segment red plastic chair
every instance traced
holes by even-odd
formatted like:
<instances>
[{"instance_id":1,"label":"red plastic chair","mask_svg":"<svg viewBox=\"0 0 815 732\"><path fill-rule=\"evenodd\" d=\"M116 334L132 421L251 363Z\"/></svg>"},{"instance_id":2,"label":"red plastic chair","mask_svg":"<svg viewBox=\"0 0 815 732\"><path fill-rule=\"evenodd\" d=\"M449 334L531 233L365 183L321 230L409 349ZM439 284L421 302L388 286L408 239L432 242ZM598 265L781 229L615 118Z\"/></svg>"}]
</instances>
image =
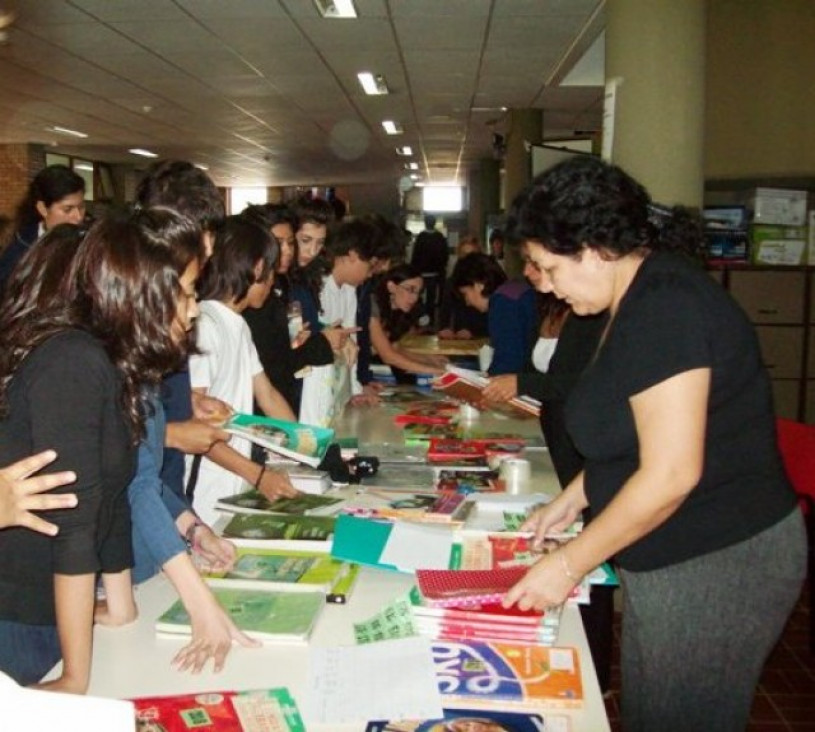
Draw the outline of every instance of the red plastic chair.
<instances>
[{"instance_id":1,"label":"red plastic chair","mask_svg":"<svg viewBox=\"0 0 815 732\"><path fill-rule=\"evenodd\" d=\"M815 426L805 424L782 418L776 420L778 444L787 474L797 494L806 522L808 538L809 608L810 612L810 652L815 654Z\"/></svg>"}]
</instances>

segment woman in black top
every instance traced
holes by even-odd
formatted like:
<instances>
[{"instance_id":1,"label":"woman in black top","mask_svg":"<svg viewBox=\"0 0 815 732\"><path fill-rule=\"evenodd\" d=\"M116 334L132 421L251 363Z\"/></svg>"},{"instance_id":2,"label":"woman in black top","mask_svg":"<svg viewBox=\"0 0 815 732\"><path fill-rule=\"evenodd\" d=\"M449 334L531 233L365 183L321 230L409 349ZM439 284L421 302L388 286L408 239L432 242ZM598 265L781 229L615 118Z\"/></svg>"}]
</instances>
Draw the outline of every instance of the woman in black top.
<instances>
[{"instance_id":1,"label":"woman in black top","mask_svg":"<svg viewBox=\"0 0 815 732\"><path fill-rule=\"evenodd\" d=\"M129 592L129 569L132 564L131 526L126 490L135 470L136 446L142 433L141 390L147 384L157 385L163 373L176 369L186 354L186 321L195 313L180 285L174 251L145 222L152 212L146 210L126 219L104 220L94 225L79 247L64 278L45 297L39 287L54 274L51 264L22 282L14 298L5 299L0 310L0 465L51 447L59 454L53 468L73 470L78 480L69 488L79 499L74 510L45 515L60 527L54 538L17 528L0 531L0 669L27 685L36 682L62 657L62 676L44 685L46 689L85 693L90 675L96 574L105 574L109 604L115 587L118 598ZM35 256L41 240L27 256Z\"/></svg>"},{"instance_id":2,"label":"woman in black top","mask_svg":"<svg viewBox=\"0 0 815 732\"><path fill-rule=\"evenodd\" d=\"M532 259L551 277L553 293L567 301L577 315L610 311L598 351L567 401L566 424L586 467L556 500L534 514L525 526L541 541L545 533L567 525L589 506L594 518L581 535L562 549L539 560L505 598L505 604L541 608L562 602L581 577L608 557L616 554L624 591L622 660L624 728L629 732L641 730L744 730L760 671L798 597L804 575L806 546L802 521L777 450L770 387L753 328L736 303L706 273L676 252L694 250L701 242L700 228L684 211L657 209L641 186L619 169L592 158L565 161L539 176L526 191L517 213L518 233L529 243Z\"/></svg>"}]
</instances>

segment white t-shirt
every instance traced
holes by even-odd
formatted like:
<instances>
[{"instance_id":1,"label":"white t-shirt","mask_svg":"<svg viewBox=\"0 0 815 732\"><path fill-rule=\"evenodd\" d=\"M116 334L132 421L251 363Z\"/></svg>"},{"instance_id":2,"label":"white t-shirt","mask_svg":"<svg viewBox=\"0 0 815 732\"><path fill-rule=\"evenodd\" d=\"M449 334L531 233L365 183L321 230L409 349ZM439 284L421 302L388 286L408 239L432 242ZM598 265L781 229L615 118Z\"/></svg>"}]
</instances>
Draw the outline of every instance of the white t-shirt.
<instances>
[{"instance_id":1,"label":"white t-shirt","mask_svg":"<svg viewBox=\"0 0 815 732\"><path fill-rule=\"evenodd\" d=\"M303 381L303 391L298 419L301 423L323 426L329 426L335 415L340 413L350 395L362 393L362 388L356 377L356 367L346 365L339 357L334 364L312 368ZM320 296L320 301L322 312L320 318L323 326L331 326L339 321L342 327L356 327L357 299L356 288L348 284L338 285L332 275L324 276ZM356 341L355 335L350 336Z\"/></svg>"},{"instance_id":2,"label":"white t-shirt","mask_svg":"<svg viewBox=\"0 0 815 732\"><path fill-rule=\"evenodd\" d=\"M199 352L189 358L189 368L192 388L205 388L207 393L226 402L237 412L252 414L253 408L253 377L263 371L250 331L242 316L218 301L208 300L200 303L200 313L197 323L197 345ZM213 509L217 498L236 494L246 487L241 477L203 457L195 489L193 506L203 521L211 524L221 515ZM247 458L251 453L251 442L234 436L228 444ZM194 456L186 456L185 484L189 477Z\"/></svg>"},{"instance_id":3,"label":"white t-shirt","mask_svg":"<svg viewBox=\"0 0 815 732\"><path fill-rule=\"evenodd\" d=\"M545 374L548 371L550 362L556 348L558 340L557 338L553 338L539 337L533 349L532 360L535 369Z\"/></svg>"}]
</instances>

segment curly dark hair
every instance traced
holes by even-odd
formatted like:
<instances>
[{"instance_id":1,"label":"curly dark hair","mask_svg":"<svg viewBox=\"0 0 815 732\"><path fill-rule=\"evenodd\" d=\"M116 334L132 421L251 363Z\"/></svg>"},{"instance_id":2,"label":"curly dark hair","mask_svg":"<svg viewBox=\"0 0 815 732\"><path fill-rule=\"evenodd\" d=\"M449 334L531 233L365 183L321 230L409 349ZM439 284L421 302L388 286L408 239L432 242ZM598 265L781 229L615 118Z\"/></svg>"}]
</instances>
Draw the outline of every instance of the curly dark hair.
<instances>
[{"instance_id":1,"label":"curly dark hair","mask_svg":"<svg viewBox=\"0 0 815 732\"><path fill-rule=\"evenodd\" d=\"M546 249L557 255L577 256L584 247L601 250L613 259L634 252L661 249L696 255L702 250L702 230L700 217L684 207L665 208L654 205L647 190L619 167L606 163L594 156L582 156L565 160L539 175L513 201L508 221L513 238L540 242Z\"/></svg>"},{"instance_id":2,"label":"curly dark hair","mask_svg":"<svg viewBox=\"0 0 815 732\"><path fill-rule=\"evenodd\" d=\"M418 301L411 311L407 312L393 308L391 304L391 295L387 286L391 282L398 285L410 279L421 279L421 273L409 264L400 264L392 268L382 275L373 293L379 309L381 323L390 340L395 342L411 330L418 320L421 314L421 308Z\"/></svg>"},{"instance_id":3,"label":"curly dark hair","mask_svg":"<svg viewBox=\"0 0 815 732\"><path fill-rule=\"evenodd\" d=\"M85 330L98 339L122 378L122 405L135 444L143 432L143 412L140 407L142 387L158 384L164 374L178 369L186 359L188 342L173 335L173 328L177 318L180 277L192 261L202 261L204 255L200 229L192 220L168 209L155 208L140 211L126 217L113 216L96 221L79 245L64 278L56 284L55 269L64 257L51 261L39 272L17 282L15 291L17 300L13 303L6 299L0 312L0 412L7 412L7 389L21 363L36 347L55 334L72 328ZM26 257L42 258L41 246L53 247L53 239L43 237ZM64 236L62 227L56 227L54 236Z\"/></svg>"}]
</instances>

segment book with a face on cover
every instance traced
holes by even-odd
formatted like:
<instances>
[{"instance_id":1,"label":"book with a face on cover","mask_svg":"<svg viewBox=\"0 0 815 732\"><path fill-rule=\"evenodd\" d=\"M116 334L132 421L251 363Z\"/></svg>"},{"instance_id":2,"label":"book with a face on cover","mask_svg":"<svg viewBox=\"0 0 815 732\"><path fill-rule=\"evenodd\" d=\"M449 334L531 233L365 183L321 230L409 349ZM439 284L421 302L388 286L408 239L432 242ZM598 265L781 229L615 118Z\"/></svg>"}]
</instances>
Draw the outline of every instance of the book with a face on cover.
<instances>
[{"instance_id":1,"label":"book with a face on cover","mask_svg":"<svg viewBox=\"0 0 815 732\"><path fill-rule=\"evenodd\" d=\"M238 588L212 587L213 594L235 623L237 627L251 637L266 642L295 642L306 641L325 603L325 595L322 591L302 592L292 592L260 589L254 590ZM190 616L180 600L178 600L156 620L156 631L160 634L177 636L192 635Z\"/></svg>"},{"instance_id":2,"label":"book with a face on cover","mask_svg":"<svg viewBox=\"0 0 815 732\"><path fill-rule=\"evenodd\" d=\"M279 455L316 467L322 462L326 452L334 437L334 430L329 428L246 414L235 414L223 425L226 431L249 440Z\"/></svg>"},{"instance_id":3,"label":"book with a face on cover","mask_svg":"<svg viewBox=\"0 0 815 732\"><path fill-rule=\"evenodd\" d=\"M305 727L294 699L286 688L244 691L218 691L156 697L143 697L132 700L136 711L137 731L160 730L164 732L187 732L194 729L228 732L249 732L255 730L272 730L276 732L305 732Z\"/></svg>"},{"instance_id":4,"label":"book with a face on cover","mask_svg":"<svg viewBox=\"0 0 815 732\"><path fill-rule=\"evenodd\" d=\"M338 511L344 499L324 495L304 494L292 497L280 497L271 501L256 489L253 489L236 495L223 497L216 501L216 508L224 511L238 513L271 513L297 515L332 515Z\"/></svg>"},{"instance_id":5,"label":"book with a face on cover","mask_svg":"<svg viewBox=\"0 0 815 732\"><path fill-rule=\"evenodd\" d=\"M564 715L545 714L545 718L537 714L514 713L489 710L459 710L445 709L443 718L418 720L392 720L370 721L364 732L570 732L571 727L570 719Z\"/></svg>"}]
</instances>

